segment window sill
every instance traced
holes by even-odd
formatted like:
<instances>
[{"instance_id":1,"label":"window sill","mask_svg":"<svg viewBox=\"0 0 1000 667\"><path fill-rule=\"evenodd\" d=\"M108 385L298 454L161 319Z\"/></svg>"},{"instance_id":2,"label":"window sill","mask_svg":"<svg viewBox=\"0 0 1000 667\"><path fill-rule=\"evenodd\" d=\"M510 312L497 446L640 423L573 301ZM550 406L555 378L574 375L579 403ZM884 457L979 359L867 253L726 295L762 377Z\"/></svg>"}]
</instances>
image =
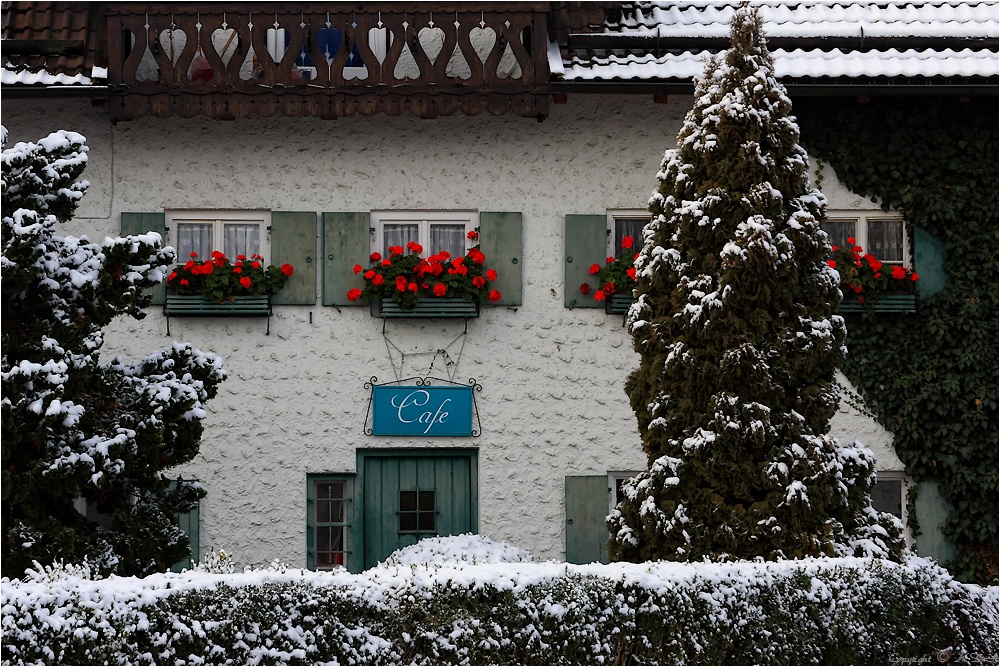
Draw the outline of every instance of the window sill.
<instances>
[{"instance_id":1,"label":"window sill","mask_svg":"<svg viewBox=\"0 0 1000 667\"><path fill-rule=\"evenodd\" d=\"M863 303L858 303L856 296L845 300L840 304L839 313L860 313L872 311L878 313L892 312L901 313L911 313L916 311L916 299L914 294L888 294L877 300L867 300Z\"/></svg>"},{"instance_id":2,"label":"window sill","mask_svg":"<svg viewBox=\"0 0 1000 667\"><path fill-rule=\"evenodd\" d=\"M457 318L467 319L479 317L479 303L470 300L452 298L426 299L418 301L413 309L403 309L395 302L390 299L382 299L372 302L372 316L384 319Z\"/></svg>"}]
</instances>

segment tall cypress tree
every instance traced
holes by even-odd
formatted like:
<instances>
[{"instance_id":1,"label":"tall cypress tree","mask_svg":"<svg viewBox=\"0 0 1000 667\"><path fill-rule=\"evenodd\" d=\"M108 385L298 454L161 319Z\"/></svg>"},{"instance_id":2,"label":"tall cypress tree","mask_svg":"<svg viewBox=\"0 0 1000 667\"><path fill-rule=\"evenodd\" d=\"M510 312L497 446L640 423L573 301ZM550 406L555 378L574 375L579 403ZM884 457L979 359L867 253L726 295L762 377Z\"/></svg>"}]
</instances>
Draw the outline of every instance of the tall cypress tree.
<instances>
[{"instance_id":1,"label":"tall cypress tree","mask_svg":"<svg viewBox=\"0 0 1000 667\"><path fill-rule=\"evenodd\" d=\"M785 90L776 80L756 9L739 8L731 24L731 49L708 62L673 150L666 151L637 268L637 301L629 316L629 328L641 360L625 387L636 415L649 469L624 485L625 498L609 516L610 554L616 560L767 558L860 554L898 558L903 547L899 521L872 508L869 493L873 478L873 454L856 443L845 447L827 435L839 398L834 373L844 354L845 324L835 311L841 299L836 272L825 263L829 244L819 225L825 214L825 198L808 183L808 163Z\"/></svg>"},{"instance_id":2,"label":"tall cypress tree","mask_svg":"<svg viewBox=\"0 0 1000 667\"><path fill-rule=\"evenodd\" d=\"M102 331L118 314L140 318L152 298L143 290L162 281L175 256L156 233L102 241L56 235L56 224L70 219L89 184L80 179L88 158L84 137L74 132L57 131L35 143L18 143L8 149L6 128L2 129L2 323L2 405L2 574L19 578L34 560L45 566L58 560L78 563L86 557L98 572L140 575L167 567L189 553L187 538L177 525L176 516L191 509L205 492L195 483L167 479L163 471L192 459L198 453L204 402L213 396L225 375L219 358L178 342L133 364L117 358L101 364Z\"/></svg>"}]
</instances>

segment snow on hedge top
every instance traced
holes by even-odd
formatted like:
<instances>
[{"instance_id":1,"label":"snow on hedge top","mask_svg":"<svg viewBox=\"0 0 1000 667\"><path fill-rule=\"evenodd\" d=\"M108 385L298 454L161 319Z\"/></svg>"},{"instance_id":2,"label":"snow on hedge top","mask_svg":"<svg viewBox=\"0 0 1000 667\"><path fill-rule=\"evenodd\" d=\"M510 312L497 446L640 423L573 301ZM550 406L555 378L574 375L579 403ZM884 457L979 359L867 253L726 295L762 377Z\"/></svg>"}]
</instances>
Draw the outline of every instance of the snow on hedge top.
<instances>
[{"instance_id":1,"label":"snow on hedge top","mask_svg":"<svg viewBox=\"0 0 1000 667\"><path fill-rule=\"evenodd\" d=\"M420 565L428 564L478 564L521 563L532 562L533 558L531 553L504 542L498 542L484 536L471 534L426 538L413 545L397 550L376 567Z\"/></svg>"}]
</instances>

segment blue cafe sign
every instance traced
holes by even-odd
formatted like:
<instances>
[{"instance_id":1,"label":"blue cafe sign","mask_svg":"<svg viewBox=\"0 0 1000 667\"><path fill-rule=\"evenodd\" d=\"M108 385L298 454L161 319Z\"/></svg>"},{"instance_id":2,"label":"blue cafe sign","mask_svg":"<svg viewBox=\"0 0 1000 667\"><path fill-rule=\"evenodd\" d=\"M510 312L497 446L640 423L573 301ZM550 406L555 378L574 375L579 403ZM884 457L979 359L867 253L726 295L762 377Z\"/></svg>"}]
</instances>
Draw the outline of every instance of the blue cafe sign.
<instances>
[{"instance_id":1,"label":"blue cafe sign","mask_svg":"<svg viewBox=\"0 0 1000 667\"><path fill-rule=\"evenodd\" d=\"M473 386L440 386L374 385L372 389L372 435L407 436L473 436Z\"/></svg>"}]
</instances>

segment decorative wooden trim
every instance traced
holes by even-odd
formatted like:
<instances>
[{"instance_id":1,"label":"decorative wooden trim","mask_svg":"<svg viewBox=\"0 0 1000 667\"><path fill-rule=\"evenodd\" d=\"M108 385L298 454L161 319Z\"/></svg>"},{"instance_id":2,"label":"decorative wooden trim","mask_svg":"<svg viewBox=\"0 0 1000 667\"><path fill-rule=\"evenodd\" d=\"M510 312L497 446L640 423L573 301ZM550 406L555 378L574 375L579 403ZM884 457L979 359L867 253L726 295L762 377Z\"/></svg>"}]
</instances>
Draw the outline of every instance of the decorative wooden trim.
<instances>
[{"instance_id":1,"label":"decorative wooden trim","mask_svg":"<svg viewBox=\"0 0 1000 667\"><path fill-rule=\"evenodd\" d=\"M223 120L249 116L315 116L331 119L343 116L412 113L428 118L459 113L513 113L540 118L548 114L547 15L543 3L518 3L481 9L466 5L390 4L360 12L357 5L329 4L252 3L235 12L212 6L123 3L107 11L111 119L202 115ZM290 42L281 54L268 52L268 33L278 23ZM191 80L190 68L199 51L212 70L205 80ZM454 72L448 66L456 53L466 64ZM346 67L353 49L364 67ZM174 50L163 47L161 35L173 35ZM218 32L231 35L223 49ZM252 49L255 68L245 67ZM427 50L442 45L436 56Z\"/></svg>"}]
</instances>

